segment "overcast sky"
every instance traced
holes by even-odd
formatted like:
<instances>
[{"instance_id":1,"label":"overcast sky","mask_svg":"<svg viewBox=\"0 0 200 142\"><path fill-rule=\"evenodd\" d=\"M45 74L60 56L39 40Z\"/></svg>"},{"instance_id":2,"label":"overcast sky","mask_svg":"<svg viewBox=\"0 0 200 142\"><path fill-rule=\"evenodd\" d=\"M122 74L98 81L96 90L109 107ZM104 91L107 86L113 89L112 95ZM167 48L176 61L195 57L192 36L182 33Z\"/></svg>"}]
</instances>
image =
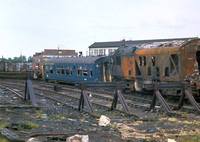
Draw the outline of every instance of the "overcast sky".
<instances>
[{"instance_id":1,"label":"overcast sky","mask_svg":"<svg viewBox=\"0 0 200 142\"><path fill-rule=\"evenodd\" d=\"M0 56L7 58L19 57L21 54L27 57L32 56L36 52L41 52L45 49L58 49L58 45L60 49L72 49L78 52L82 51L85 56L89 46L95 42L110 41L118 41L123 39L128 40L158 39L167 38L172 38L195 37L200 36L200 0L97 0L19 0L0 0Z\"/></svg>"}]
</instances>

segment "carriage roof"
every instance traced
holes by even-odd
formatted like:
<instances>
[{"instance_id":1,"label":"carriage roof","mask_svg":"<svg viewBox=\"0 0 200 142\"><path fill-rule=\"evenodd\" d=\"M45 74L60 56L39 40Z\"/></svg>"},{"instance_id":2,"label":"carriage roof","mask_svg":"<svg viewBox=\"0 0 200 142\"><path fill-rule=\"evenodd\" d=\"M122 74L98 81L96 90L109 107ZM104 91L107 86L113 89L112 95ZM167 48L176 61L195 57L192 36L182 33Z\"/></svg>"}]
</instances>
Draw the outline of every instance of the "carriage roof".
<instances>
[{"instance_id":1,"label":"carriage roof","mask_svg":"<svg viewBox=\"0 0 200 142\"><path fill-rule=\"evenodd\" d=\"M44 64L47 63L81 63L92 64L96 62L98 62L96 61L102 58L106 58L101 56L94 57L90 56L92 57L71 57L59 58L55 58L49 59L44 62Z\"/></svg>"}]
</instances>

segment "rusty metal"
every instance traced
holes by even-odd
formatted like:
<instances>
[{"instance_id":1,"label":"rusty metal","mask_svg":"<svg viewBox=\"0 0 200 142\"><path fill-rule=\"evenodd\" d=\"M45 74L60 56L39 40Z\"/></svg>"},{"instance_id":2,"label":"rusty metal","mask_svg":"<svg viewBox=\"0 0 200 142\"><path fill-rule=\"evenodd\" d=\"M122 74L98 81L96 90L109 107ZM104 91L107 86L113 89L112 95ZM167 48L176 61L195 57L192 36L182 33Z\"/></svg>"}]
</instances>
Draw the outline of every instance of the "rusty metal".
<instances>
[{"instance_id":1,"label":"rusty metal","mask_svg":"<svg viewBox=\"0 0 200 142\"><path fill-rule=\"evenodd\" d=\"M25 95L24 100L31 100L32 104L35 106L37 106L36 101L36 100L35 96L34 91L31 80L27 80L26 82L25 89Z\"/></svg>"},{"instance_id":2,"label":"rusty metal","mask_svg":"<svg viewBox=\"0 0 200 142\"><path fill-rule=\"evenodd\" d=\"M192 91L194 96L195 95L199 96L200 88L200 75L199 77L200 69L200 38L194 38L176 39L167 39L151 41L145 42L145 41L138 45L134 44L130 44L124 45L118 48L112 57L111 64L111 73L113 80L118 81L125 81L127 85L126 88L131 90L142 91L145 82L151 82L155 81L164 82L183 82L187 80L191 82L191 84L195 84ZM178 89L172 86L174 90Z\"/></svg>"},{"instance_id":3,"label":"rusty metal","mask_svg":"<svg viewBox=\"0 0 200 142\"><path fill-rule=\"evenodd\" d=\"M131 112L121 92L120 91L123 85L124 88L124 83L122 82L118 82L116 83L85 83L77 84L74 86L81 88L82 92L81 90L81 95L79 103L79 110L81 110L81 105L83 109L84 103L84 100L86 100L85 102L86 102L88 107L92 114L93 112L93 111L90 103L89 100L88 96L85 91L86 90L89 88L108 88L117 90L115 92L115 93L110 110L114 110L114 108L116 108L118 100L119 97L120 104L121 103L124 110L124 113L128 115L136 116L138 116L132 113Z\"/></svg>"},{"instance_id":4,"label":"rusty metal","mask_svg":"<svg viewBox=\"0 0 200 142\"><path fill-rule=\"evenodd\" d=\"M84 102L85 102L90 114L93 116L100 117L98 116L97 115L94 110L88 96L85 90L86 90L86 85L87 84L83 83L81 85L81 94L79 104L78 110L80 111L82 107L83 110L84 106Z\"/></svg>"},{"instance_id":5,"label":"rusty metal","mask_svg":"<svg viewBox=\"0 0 200 142\"><path fill-rule=\"evenodd\" d=\"M131 112L122 94L120 91L121 87L121 85L118 81L118 83L116 83L116 88L115 86L116 89L114 97L112 102L111 109L112 110L114 110L116 108L118 100L118 98L123 108L125 114L134 116L139 117L135 114L131 113Z\"/></svg>"},{"instance_id":6,"label":"rusty metal","mask_svg":"<svg viewBox=\"0 0 200 142\"><path fill-rule=\"evenodd\" d=\"M1 87L6 89L10 91L19 97L23 99L24 99L24 97L18 93L4 86L0 85Z\"/></svg>"},{"instance_id":7,"label":"rusty metal","mask_svg":"<svg viewBox=\"0 0 200 142\"><path fill-rule=\"evenodd\" d=\"M176 113L172 111L172 110L167 103L160 93L159 91L160 87L159 89L159 83L155 82L154 84L153 82L153 87L154 93L152 102L150 106L150 110L154 108L155 108L156 100L157 97L158 99L169 115L170 114L176 114Z\"/></svg>"},{"instance_id":8,"label":"rusty metal","mask_svg":"<svg viewBox=\"0 0 200 142\"><path fill-rule=\"evenodd\" d=\"M106 82L102 83L85 83L85 88L86 90L90 88L97 89L105 88L110 89L115 89L116 85L116 83L114 82ZM81 88L81 84L83 83L78 83L76 84L75 85L76 88ZM122 89L123 89L125 85L124 82L120 82L120 85Z\"/></svg>"}]
</instances>

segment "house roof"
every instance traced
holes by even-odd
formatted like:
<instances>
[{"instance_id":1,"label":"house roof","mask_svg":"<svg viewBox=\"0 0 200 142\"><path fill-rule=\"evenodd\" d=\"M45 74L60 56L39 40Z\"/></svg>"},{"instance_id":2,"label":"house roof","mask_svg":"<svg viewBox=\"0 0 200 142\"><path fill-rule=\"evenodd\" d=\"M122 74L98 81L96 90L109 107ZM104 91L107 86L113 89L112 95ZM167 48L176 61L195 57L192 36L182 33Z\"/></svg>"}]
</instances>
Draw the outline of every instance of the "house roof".
<instances>
[{"instance_id":1,"label":"house roof","mask_svg":"<svg viewBox=\"0 0 200 142\"><path fill-rule=\"evenodd\" d=\"M187 39L198 38L196 37L191 37L187 38L181 38L165 39L158 39L142 40L138 40L122 41L118 41L102 42L96 42L89 46L89 48L96 48L111 47L119 47L126 44L130 44L138 46L146 43L159 42L168 41L183 40L189 40Z\"/></svg>"}]
</instances>

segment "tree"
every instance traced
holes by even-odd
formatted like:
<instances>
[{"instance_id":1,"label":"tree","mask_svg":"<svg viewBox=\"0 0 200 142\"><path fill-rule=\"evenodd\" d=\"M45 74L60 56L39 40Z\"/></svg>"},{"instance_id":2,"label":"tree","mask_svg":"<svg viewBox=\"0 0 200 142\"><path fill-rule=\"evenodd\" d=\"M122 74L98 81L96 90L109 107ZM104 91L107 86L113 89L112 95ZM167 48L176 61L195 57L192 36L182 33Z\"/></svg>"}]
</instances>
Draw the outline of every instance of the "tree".
<instances>
[{"instance_id":1,"label":"tree","mask_svg":"<svg viewBox=\"0 0 200 142\"><path fill-rule=\"evenodd\" d=\"M33 62L33 57L31 56L28 57L28 62Z\"/></svg>"}]
</instances>

